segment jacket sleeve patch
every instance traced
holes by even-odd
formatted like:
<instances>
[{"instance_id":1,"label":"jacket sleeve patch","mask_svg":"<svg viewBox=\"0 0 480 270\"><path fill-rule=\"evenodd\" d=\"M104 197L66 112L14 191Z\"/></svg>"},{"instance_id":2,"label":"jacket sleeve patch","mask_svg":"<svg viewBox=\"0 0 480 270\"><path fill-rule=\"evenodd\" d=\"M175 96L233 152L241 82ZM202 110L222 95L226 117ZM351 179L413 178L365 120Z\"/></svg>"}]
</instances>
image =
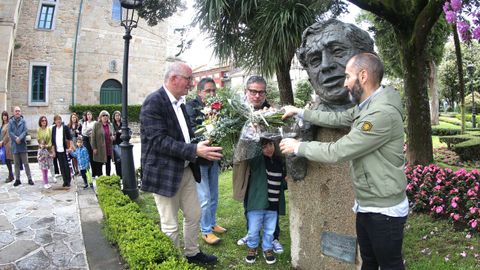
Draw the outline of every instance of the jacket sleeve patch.
<instances>
[{"instance_id":1,"label":"jacket sleeve patch","mask_svg":"<svg viewBox=\"0 0 480 270\"><path fill-rule=\"evenodd\" d=\"M368 121L364 121L361 127L361 130L365 132L366 132L370 131L373 127L373 124L372 123Z\"/></svg>"}]
</instances>

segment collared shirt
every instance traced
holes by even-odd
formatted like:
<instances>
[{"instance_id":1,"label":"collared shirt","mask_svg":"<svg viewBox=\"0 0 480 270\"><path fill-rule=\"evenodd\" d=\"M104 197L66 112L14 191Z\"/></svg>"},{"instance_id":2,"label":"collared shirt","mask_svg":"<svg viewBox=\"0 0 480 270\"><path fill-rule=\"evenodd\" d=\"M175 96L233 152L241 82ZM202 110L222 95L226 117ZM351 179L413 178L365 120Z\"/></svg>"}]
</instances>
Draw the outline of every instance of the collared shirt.
<instances>
[{"instance_id":1,"label":"collared shirt","mask_svg":"<svg viewBox=\"0 0 480 270\"><path fill-rule=\"evenodd\" d=\"M164 89L165 89L177 117L179 124L181 128L185 143L190 143L191 141L188 129L188 126L185 117L181 108L181 105L185 103L185 100L183 96L178 100L174 97L172 93L167 89L165 85L164 84ZM189 163L189 161L185 161L185 167L187 167Z\"/></svg>"},{"instance_id":2,"label":"collared shirt","mask_svg":"<svg viewBox=\"0 0 480 270\"><path fill-rule=\"evenodd\" d=\"M370 102L372 98L379 94L384 89L383 86L380 86L377 90L372 93L369 97L358 105L359 110L361 110Z\"/></svg>"},{"instance_id":3,"label":"collared shirt","mask_svg":"<svg viewBox=\"0 0 480 270\"><path fill-rule=\"evenodd\" d=\"M64 146L63 143L63 124L59 127L55 126L56 130L56 149L54 149L58 152L65 152Z\"/></svg>"}]
</instances>

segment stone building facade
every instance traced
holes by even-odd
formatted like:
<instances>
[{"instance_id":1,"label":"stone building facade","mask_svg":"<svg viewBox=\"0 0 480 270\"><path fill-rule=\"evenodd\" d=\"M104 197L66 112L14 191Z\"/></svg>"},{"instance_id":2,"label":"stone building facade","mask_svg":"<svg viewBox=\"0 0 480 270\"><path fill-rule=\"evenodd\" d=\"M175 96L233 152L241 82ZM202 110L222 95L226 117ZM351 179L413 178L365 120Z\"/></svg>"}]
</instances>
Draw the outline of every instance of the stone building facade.
<instances>
[{"instance_id":1,"label":"stone building facade","mask_svg":"<svg viewBox=\"0 0 480 270\"><path fill-rule=\"evenodd\" d=\"M68 122L69 106L73 104L109 104L121 102L121 93L125 30L120 24L122 10L117 0L3 0L0 3L0 35L8 38L0 40L0 110L6 110L11 113L13 106L20 106L31 130L36 128L39 115L46 115L51 123L53 114L65 115L64 121ZM153 27L149 27L141 18L137 28L133 29L130 43L128 104L141 104L148 93L161 86L169 58L174 55L180 37L174 33L174 28L179 26L180 13Z\"/></svg>"}]
</instances>

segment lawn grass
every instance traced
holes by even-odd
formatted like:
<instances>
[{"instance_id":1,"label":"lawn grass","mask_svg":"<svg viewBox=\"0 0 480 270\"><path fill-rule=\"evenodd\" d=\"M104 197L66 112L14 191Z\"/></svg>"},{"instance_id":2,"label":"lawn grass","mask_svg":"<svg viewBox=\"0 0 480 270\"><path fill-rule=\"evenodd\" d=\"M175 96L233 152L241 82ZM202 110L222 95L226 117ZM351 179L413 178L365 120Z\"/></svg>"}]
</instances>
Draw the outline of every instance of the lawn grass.
<instances>
[{"instance_id":1,"label":"lawn grass","mask_svg":"<svg viewBox=\"0 0 480 270\"><path fill-rule=\"evenodd\" d=\"M410 214L405 230L404 247L404 257L407 269L424 270L435 269L450 270L454 270L480 269L480 239L479 235L472 236L469 239L466 232L460 231L456 231L448 221L435 219L426 214ZM460 254L465 251L465 258Z\"/></svg>"},{"instance_id":2,"label":"lawn grass","mask_svg":"<svg viewBox=\"0 0 480 270\"><path fill-rule=\"evenodd\" d=\"M440 142L439 137L440 136L432 136L432 142L433 148L447 147L447 144L442 142Z\"/></svg>"},{"instance_id":3,"label":"lawn grass","mask_svg":"<svg viewBox=\"0 0 480 270\"><path fill-rule=\"evenodd\" d=\"M474 258L474 253L480 254L480 236L476 235L468 239L464 231L455 231L452 225L446 220L436 220L425 214L410 214L407 221L404 243L404 253L407 269L421 270L440 269L450 270L465 269L480 269L480 256ZM242 202L232 200L232 172L229 170L222 173L219 180L219 204L217 214L217 223L229 230L225 234L219 235L222 239L221 243L215 246L209 246L202 241L199 233L199 243L202 251L218 256L219 262L208 269L291 269L289 223L287 206L287 215L280 217L281 234L280 241L284 246L285 252L277 256L277 262L273 265L267 265L260 252L257 257L257 261L252 265L245 262L246 246L236 246L237 240L246 234L246 227ZM150 193L141 193L139 200L140 207L147 215L158 223L159 221L153 197ZM466 258L460 255L463 251L467 253ZM181 229L182 218L180 214L179 221ZM288 190L286 194L288 204ZM449 258L447 262L444 257ZM349 201L345 203L354 203Z\"/></svg>"}]
</instances>

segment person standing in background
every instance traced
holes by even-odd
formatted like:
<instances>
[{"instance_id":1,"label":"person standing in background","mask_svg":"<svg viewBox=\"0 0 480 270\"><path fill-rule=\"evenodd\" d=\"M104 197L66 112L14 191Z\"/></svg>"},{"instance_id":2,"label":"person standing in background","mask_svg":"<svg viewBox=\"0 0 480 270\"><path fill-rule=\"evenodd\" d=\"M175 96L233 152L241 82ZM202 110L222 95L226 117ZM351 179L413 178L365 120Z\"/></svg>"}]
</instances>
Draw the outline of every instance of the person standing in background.
<instances>
[{"instance_id":1,"label":"person standing in background","mask_svg":"<svg viewBox=\"0 0 480 270\"><path fill-rule=\"evenodd\" d=\"M34 185L32 178L28 160L27 152L26 137L28 129L27 130L26 122L23 118L20 107L16 106L14 108L14 116L10 118L9 125L9 136L12 141L12 153L14 158L15 168L15 181L14 186L17 186L21 184L20 177L20 164L23 164L28 180L28 185Z\"/></svg>"},{"instance_id":2,"label":"person standing in background","mask_svg":"<svg viewBox=\"0 0 480 270\"><path fill-rule=\"evenodd\" d=\"M8 171L8 176L5 181L5 183L8 183L14 180L14 178L12 166L13 157L11 149L11 141L9 135L8 127L9 123L9 116L7 111L3 111L2 114L2 122L0 134L0 147L4 147L5 149L5 161Z\"/></svg>"},{"instance_id":3,"label":"person standing in background","mask_svg":"<svg viewBox=\"0 0 480 270\"><path fill-rule=\"evenodd\" d=\"M121 120L121 113L118 111L114 111L112 117L112 123L114 131L115 137L113 144L113 154L116 172L116 174L122 178L121 159L121 150L120 145L122 141L121 138L122 131L121 129L122 125Z\"/></svg>"},{"instance_id":4,"label":"person standing in background","mask_svg":"<svg viewBox=\"0 0 480 270\"><path fill-rule=\"evenodd\" d=\"M218 193L219 161L206 161L200 165L201 179L200 183L197 183L197 192L202 213L200 223L202 238L206 243L211 245L219 243L221 239L213 233L223 233L227 230L216 223L216 214L218 203ZM186 104L186 110L189 117L191 127L194 128L202 123L205 117L201 111L205 107L205 103L208 96L216 96L216 86L214 80L211 78L202 78L197 85L197 97Z\"/></svg>"}]
</instances>

